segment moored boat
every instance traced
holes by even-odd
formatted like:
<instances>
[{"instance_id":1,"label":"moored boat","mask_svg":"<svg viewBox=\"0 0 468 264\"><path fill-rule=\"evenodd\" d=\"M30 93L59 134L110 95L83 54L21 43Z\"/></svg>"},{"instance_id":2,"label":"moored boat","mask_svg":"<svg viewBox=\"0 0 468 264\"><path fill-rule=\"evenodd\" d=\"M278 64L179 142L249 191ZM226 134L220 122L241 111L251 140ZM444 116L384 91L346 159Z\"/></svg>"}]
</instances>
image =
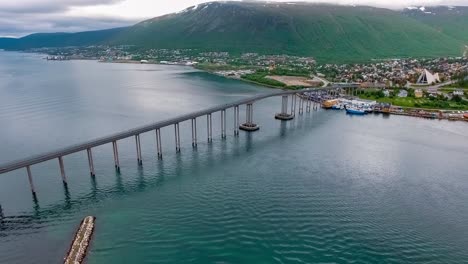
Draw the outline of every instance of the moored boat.
<instances>
[{"instance_id":1,"label":"moored boat","mask_svg":"<svg viewBox=\"0 0 468 264\"><path fill-rule=\"evenodd\" d=\"M348 114L359 115L364 115L368 113L364 110L364 109L353 106L346 106L345 109L346 109L346 113Z\"/></svg>"},{"instance_id":2,"label":"moored boat","mask_svg":"<svg viewBox=\"0 0 468 264\"><path fill-rule=\"evenodd\" d=\"M342 104L340 103L336 104L331 107L331 109L338 110L342 110L344 108Z\"/></svg>"}]
</instances>

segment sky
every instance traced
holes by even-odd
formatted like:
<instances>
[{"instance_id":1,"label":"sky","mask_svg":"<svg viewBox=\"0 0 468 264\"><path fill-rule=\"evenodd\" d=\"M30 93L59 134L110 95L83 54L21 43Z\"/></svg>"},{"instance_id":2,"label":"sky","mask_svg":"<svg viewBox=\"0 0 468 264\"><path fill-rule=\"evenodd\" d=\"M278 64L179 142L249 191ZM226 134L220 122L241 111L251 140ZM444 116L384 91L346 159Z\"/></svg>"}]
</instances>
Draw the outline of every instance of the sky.
<instances>
[{"instance_id":1,"label":"sky","mask_svg":"<svg viewBox=\"0 0 468 264\"><path fill-rule=\"evenodd\" d=\"M0 0L0 36L19 37L32 33L41 32L73 32L111 28L131 25L146 19L179 11L191 6L205 2L210 0ZM397 9L409 6L450 5L468 5L468 0L344 0L309 0L308 2L322 2L338 4L347 4L367 5ZM292 2L281 0L275 0L279 2Z\"/></svg>"}]
</instances>

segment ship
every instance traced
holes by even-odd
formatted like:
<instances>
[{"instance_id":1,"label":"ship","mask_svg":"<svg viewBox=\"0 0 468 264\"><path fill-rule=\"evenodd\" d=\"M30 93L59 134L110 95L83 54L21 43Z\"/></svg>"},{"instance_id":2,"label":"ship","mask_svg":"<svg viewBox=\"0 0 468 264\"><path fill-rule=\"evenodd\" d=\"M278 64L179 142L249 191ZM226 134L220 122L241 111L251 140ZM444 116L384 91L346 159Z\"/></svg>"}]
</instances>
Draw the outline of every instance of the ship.
<instances>
[{"instance_id":1,"label":"ship","mask_svg":"<svg viewBox=\"0 0 468 264\"><path fill-rule=\"evenodd\" d=\"M335 105L339 103L339 100L335 100L337 99L333 100L327 100L323 102L322 107L326 109L330 109Z\"/></svg>"}]
</instances>

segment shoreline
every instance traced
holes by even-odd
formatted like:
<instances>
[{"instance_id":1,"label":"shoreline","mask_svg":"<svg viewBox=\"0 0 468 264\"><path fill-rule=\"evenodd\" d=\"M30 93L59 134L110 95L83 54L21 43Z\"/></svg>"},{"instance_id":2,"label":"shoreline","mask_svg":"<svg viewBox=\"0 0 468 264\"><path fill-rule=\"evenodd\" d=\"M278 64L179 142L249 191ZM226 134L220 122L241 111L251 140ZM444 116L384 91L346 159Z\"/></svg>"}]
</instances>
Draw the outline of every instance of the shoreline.
<instances>
[{"instance_id":1,"label":"shoreline","mask_svg":"<svg viewBox=\"0 0 468 264\"><path fill-rule=\"evenodd\" d=\"M104 61L96 59L74 59L70 59L71 60L93 60L102 63L135 64L163 65L166 66L181 66L190 67L194 69L228 79L237 80L252 84L263 87L271 89L288 90L296 90L294 89L289 89L286 87L282 87L270 85L242 78L231 78L220 74L216 74L214 71L200 68L195 65L187 65L179 63L169 64L162 64L162 63L147 61L149 62L144 62L133 60L126 60ZM404 109L416 110L431 111L460 111L464 112L468 111L468 110L454 109L448 109L440 108L442 109L421 108L417 108L395 105L391 105L397 107Z\"/></svg>"}]
</instances>

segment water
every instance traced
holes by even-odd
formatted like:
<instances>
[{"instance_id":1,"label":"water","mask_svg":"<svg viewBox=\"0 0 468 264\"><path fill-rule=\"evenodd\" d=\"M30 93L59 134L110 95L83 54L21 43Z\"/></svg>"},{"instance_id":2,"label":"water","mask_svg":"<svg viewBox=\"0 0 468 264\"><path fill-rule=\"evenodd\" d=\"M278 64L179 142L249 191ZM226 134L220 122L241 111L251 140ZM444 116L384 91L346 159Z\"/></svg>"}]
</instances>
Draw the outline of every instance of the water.
<instances>
[{"instance_id":1,"label":"water","mask_svg":"<svg viewBox=\"0 0 468 264\"><path fill-rule=\"evenodd\" d=\"M4 217L0 229L0 263L60 263L76 228L83 216L97 216L97 226L87 263L316 263L320 262L395 263L468 263L468 175L466 163L468 159L468 126L464 123L418 119L409 117L370 115L363 117L350 117L341 112L321 111L305 114L288 123L276 121L272 116L280 109L280 98L273 98L254 104L254 119L262 126L259 132L232 137L233 112L228 110L228 138L221 141L219 115L214 115L214 142L206 144L206 119L198 119L199 146L195 152L191 148L190 123L181 123L182 153L175 155L173 128L162 129L164 161L157 161L154 133L142 134L143 167L138 169L133 138L119 142L122 173L116 174L113 167L112 147L108 145L93 149L97 178L89 178L86 153L71 154L64 159L69 185L68 190L62 187L57 160L31 167L37 190L37 202L32 199L24 169L0 176L0 201ZM0 60L0 159L2 163L223 103L271 90L206 74L189 68L150 65L106 64L88 61L46 62L38 55L1 52Z\"/></svg>"}]
</instances>

